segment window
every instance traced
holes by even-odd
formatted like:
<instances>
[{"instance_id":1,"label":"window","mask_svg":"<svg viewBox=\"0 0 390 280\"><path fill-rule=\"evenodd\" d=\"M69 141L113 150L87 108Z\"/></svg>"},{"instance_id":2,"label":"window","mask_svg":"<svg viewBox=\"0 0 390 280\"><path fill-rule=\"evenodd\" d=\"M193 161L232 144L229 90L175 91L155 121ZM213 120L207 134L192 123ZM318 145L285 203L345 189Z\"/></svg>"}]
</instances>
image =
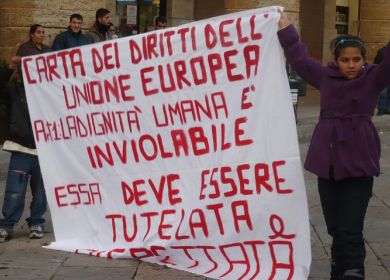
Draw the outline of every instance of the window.
<instances>
[{"instance_id":1,"label":"window","mask_svg":"<svg viewBox=\"0 0 390 280\"><path fill-rule=\"evenodd\" d=\"M154 30L154 19L159 15L165 16L166 10L166 0L132 0L128 1L120 0L116 0L116 12L119 19L119 25L118 29L121 37L142 33Z\"/></svg>"},{"instance_id":2,"label":"window","mask_svg":"<svg viewBox=\"0 0 390 280\"><path fill-rule=\"evenodd\" d=\"M336 6L336 24L337 34L339 35L343 35L348 34L348 27L349 7L343 6Z\"/></svg>"}]
</instances>

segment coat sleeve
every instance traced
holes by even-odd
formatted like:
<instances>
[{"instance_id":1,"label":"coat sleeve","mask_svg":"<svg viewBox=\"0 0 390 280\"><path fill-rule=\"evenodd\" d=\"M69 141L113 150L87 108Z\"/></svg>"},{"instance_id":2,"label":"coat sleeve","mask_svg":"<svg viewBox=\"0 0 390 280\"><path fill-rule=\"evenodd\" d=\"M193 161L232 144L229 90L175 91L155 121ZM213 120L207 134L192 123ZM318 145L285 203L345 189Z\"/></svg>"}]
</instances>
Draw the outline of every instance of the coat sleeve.
<instances>
[{"instance_id":1,"label":"coat sleeve","mask_svg":"<svg viewBox=\"0 0 390 280\"><path fill-rule=\"evenodd\" d=\"M323 76L325 72L325 67L321 63L314 59L309 56L307 48L303 43L299 41L299 36L294 26L291 23L290 25L278 31L278 35L280 43L284 51L287 61L298 74L302 78L308 83L318 89L320 88L321 81Z\"/></svg>"},{"instance_id":2,"label":"coat sleeve","mask_svg":"<svg viewBox=\"0 0 390 280\"><path fill-rule=\"evenodd\" d=\"M0 94L3 95L7 86L7 84L13 72L13 70L9 69L8 64L7 66L0 68Z\"/></svg>"},{"instance_id":3,"label":"coat sleeve","mask_svg":"<svg viewBox=\"0 0 390 280\"><path fill-rule=\"evenodd\" d=\"M8 133L9 113L8 108L9 102L8 87L8 83L9 79L13 72L13 70L9 69L7 65L6 67L1 67L0 70L0 146L6 139L6 137Z\"/></svg>"},{"instance_id":4,"label":"coat sleeve","mask_svg":"<svg viewBox=\"0 0 390 280\"><path fill-rule=\"evenodd\" d=\"M383 58L383 52L384 48L380 48L382 49L379 49L374 59L374 64L380 64Z\"/></svg>"},{"instance_id":5,"label":"coat sleeve","mask_svg":"<svg viewBox=\"0 0 390 280\"><path fill-rule=\"evenodd\" d=\"M384 49L383 47L382 55L382 59L380 63L373 71L373 72L375 76L375 82L376 88L379 92L380 91L386 87L390 86L390 74L389 76L390 70L390 41Z\"/></svg>"},{"instance_id":6,"label":"coat sleeve","mask_svg":"<svg viewBox=\"0 0 390 280\"><path fill-rule=\"evenodd\" d=\"M85 35L87 38L88 43L91 44L96 43L101 41L96 33L92 32L93 31L88 31Z\"/></svg>"},{"instance_id":7,"label":"coat sleeve","mask_svg":"<svg viewBox=\"0 0 390 280\"><path fill-rule=\"evenodd\" d=\"M62 35L60 34L56 36L52 45L52 51L56 51L66 49L65 43L64 36L60 36Z\"/></svg>"}]
</instances>

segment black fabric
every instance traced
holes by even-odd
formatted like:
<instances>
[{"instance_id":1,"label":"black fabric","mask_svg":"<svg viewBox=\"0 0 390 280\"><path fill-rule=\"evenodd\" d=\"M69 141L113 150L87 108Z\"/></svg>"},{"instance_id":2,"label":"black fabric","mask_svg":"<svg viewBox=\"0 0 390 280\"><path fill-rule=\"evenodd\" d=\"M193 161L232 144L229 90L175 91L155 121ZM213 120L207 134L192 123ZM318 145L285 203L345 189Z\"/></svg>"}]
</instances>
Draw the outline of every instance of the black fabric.
<instances>
[{"instance_id":1,"label":"black fabric","mask_svg":"<svg viewBox=\"0 0 390 280\"><path fill-rule=\"evenodd\" d=\"M110 25L106 25L102 24L97 21L96 20L96 25L99 32L103 34L106 34L108 31L110 27Z\"/></svg>"},{"instance_id":2,"label":"black fabric","mask_svg":"<svg viewBox=\"0 0 390 280\"><path fill-rule=\"evenodd\" d=\"M1 144L5 141L7 133L8 133L8 126L9 120L8 107L7 109L8 103L7 84L9 79L13 72L11 69L9 69L7 65L1 68L0 69L0 144Z\"/></svg>"},{"instance_id":3,"label":"black fabric","mask_svg":"<svg viewBox=\"0 0 390 280\"><path fill-rule=\"evenodd\" d=\"M4 140L10 140L30 149L35 149L35 144L27 103L24 85L20 82L12 83L6 86L8 79L1 85L4 90L2 90L2 95L7 113L7 134ZM18 49L16 54L21 57L45 53L50 52L51 49L46 45L42 43L39 48L31 39L21 45ZM17 69L21 82L22 80L21 65Z\"/></svg>"},{"instance_id":4,"label":"black fabric","mask_svg":"<svg viewBox=\"0 0 390 280\"><path fill-rule=\"evenodd\" d=\"M374 63L376 64L380 64L383 58L383 54L384 48L380 48L382 49L379 49L374 59Z\"/></svg>"},{"instance_id":5,"label":"black fabric","mask_svg":"<svg viewBox=\"0 0 390 280\"><path fill-rule=\"evenodd\" d=\"M342 279L342 275L343 271L342 272L342 267L335 262L337 261L332 260L331 267L330 280L338 280Z\"/></svg>"},{"instance_id":6,"label":"black fabric","mask_svg":"<svg viewBox=\"0 0 390 280\"><path fill-rule=\"evenodd\" d=\"M364 261L366 253L363 235L364 220L369 200L372 195L373 181L373 177L355 177L336 181L332 179L318 178L318 187L323 211L327 227L328 232L333 238L331 249L331 257L335 268L343 274L348 270L353 269L364 271Z\"/></svg>"},{"instance_id":7,"label":"black fabric","mask_svg":"<svg viewBox=\"0 0 390 280\"><path fill-rule=\"evenodd\" d=\"M89 41L90 44L95 43L108 40L107 39L107 32L110 26L106 26L101 24L97 22L95 22L89 29L87 34L86 35Z\"/></svg>"},{"instance_id":8,"label":"black fabric","mask_svg":"<svg viewBox=\"0 0 390 280\"><path fill-rule=\"evenodd\" d=\"M29 114L26 97L24 85L19 82L10 84L7 90L7 97L8 118L9 122L7 139L17 143L23 146L31 149L35 149L35 144L32 127Z\"/></svg>"}]
</instances>

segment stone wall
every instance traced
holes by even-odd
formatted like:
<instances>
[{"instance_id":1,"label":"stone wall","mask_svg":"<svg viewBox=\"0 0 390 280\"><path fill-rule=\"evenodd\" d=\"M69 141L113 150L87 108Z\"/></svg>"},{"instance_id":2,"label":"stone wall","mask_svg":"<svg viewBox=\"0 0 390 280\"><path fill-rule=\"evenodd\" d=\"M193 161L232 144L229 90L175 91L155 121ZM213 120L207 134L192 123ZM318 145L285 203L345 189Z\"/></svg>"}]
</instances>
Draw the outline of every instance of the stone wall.
<instances>
[{"instance_id":1,"label":"stone wall","mask_svg":"<svg viewBox=\"0 0 390 280\"><path fill-rule=\"evenodd\" d=\"M299 27L299 6L300 0L225 0L225 12L228 13L235 12L247 9L253 9L262 7L273 6L280 6L284 7L291 21L295 23Z\"/></svg>"},{"instance_id":2,"label":"stone wall","mask_svg":"<svg viewBox=\"0 0 390 280\"><path fill-rule=\"evenodd\" d=\"M320 61L326 63L333 59L329 46L331 41L337 36L335 27L336 7L336 0L318 0L314 1L310 0L300 0L300 12L301 34L301 40L307 45L310 55Z\"/></svg>"},{"instance_id":3,"label":"stone wall","mask_svg":"<svg viewBox=\"0 0 390 280\"><path fill-rule=\"evenodd\" d=\"M93 23L96 9L104 7L115 13L116 0L0 0L0 58L7 59L14 55L18 46L28 39L29 26L35 23L40 23L46 27L46 36L45 43L50 45L56 35L67 27L70 14L77 12L84 16L84 29ZM299 27L300 19L300 7L302 0L167 0L167 15L170 25L174 26L195 20L242 10L275 5L284 6L291 20ZM368 58L369 62L375 56L377 49L385 44L390 39L390 1L376 0L361 0L359 28L359 35L367 42ZM333 21L333 5L326 4L322 17L323 23L316 22L317 26L323 26L323 59L327 57L326 50L329 39L335 35L332 25L327 29L326 24ZM320 51L320 41L312 43ZM325 3L335 2L326 0ZM313 55L320 56L319 52ZM312 1L318 3L323 1Z\"/></svg>"},{"instance_id":4,"label":"stone wall","mask_svg":"<svg viewBox=\"0 0 390 280\"><path fill-rule=\"evenodd\" d=\"M195 1L197 0L168 0L167 3L167 15L169 26L176 26L190 22L194 20L195 14L194 15Z\"/></svg>"},{"instance_id":5,"label":"stone wall","mask_svg":"<svg viewBox=\"0 0 390 280\"><path fill-rule=\"evenodd\" d=\"M367 52L368 61L372 62L378 49L383 46L389 41L390 37L390 1L376 0L361 0L360 13L360 24L359 29L361 38L366 42Z\"/></svg>"},{"instance_id":6,"label":"stone wall","mask_svg":"<svg viewBox=\"0 0 390 280\"><path fill-rule=\"evenodd\" d=\"M212 0L214 1L206 0L197 0L195 4L195 10L194 17L195 15L195 20L199 20L216 16L225 14L224 7L224 1L222 0Z\"/></svg>"},{"instance_id":7,"label":"stone wall","mask_svg":"<svg viewBox=\"0 0 390 280\"><path fill-rule=\"evenodd\" d=\"M191 0L167 0L167 15L170 26L175 26L197 20L203 19L228 13L236 12L248 9L253 9L261 7L272 6L276 5L279 6L284 6L292 21L299 26L299 4L300 0L264 0Z\"/></svg>"},{"instance_id":8,"label":"stone wall","mask_svg":"<svg viewBox=\"0 0 390 280\"><path fill-rule=\"evenodd\" d=\"M14 55L19 45L29 39L29 26L36 23L41 24L45 27L46 37L44 43L51 45L55 35L62 31L68 26L69 20L69 16L73 13L80 13L84 18L84 22L83 27L86 28L94 22L96 9L104 7L115 13L115 0L23 0L0 0L0 58L8 60Z\"/></svg>"},{"instance_id":9,"label":"stone wall","mask_svg":"<svg viewBox=\"0 0 390 280\"><path fill-rule=\"evenodd\" d=\"M224 5L224 1L222 0L167 0L167 16L170 26L176 26L197 20L199 20L225 14Z\"/></svg>"}]
</instances>

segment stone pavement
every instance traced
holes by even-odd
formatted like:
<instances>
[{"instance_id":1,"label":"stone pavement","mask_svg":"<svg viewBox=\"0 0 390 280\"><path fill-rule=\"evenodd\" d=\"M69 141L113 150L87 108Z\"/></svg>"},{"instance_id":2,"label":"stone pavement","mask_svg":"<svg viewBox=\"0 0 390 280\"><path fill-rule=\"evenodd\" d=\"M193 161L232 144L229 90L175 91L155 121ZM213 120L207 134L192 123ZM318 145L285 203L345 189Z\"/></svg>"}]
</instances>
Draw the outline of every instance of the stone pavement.
<instances>
[{"instance_id":1,"label":"stone pavement","mask_svg":"<svg viewBox=\"0 0 390 280\"><path fill-rule=\"evenodd\" d=\"M177 270L133 260L110 260L64 252L45 249L40 247L54 240L54 236L51 226L49 213L45 218L49 221L45 237L41 240L30 240L26 237L27 225L18 225L15 238L0 245L0 279L51 279L55 280L64 279L111 279L160 280L169 279L184 280L201 279L205 280L207 278ZM382 144L382 175L375 180L374 193L369 206L365 227L365 231L367 254L366 263L367 275L366 280L390 280L390 141L390 115L375 117L374 121L380 132ZM312 265L309 279L316 280L329 279L329 255L330 239L327 235L316 186L316 177L306 172L304 173L310 214L312 253ZM306 98L300 98L300 104L298 108L298 132L302 159L304 159L307 151L309 139L318 115L318 97ZM8 157L8 153L0 152L0 206L2 205L5 181L5 176Z\"/></svg>"}]
</instances>

